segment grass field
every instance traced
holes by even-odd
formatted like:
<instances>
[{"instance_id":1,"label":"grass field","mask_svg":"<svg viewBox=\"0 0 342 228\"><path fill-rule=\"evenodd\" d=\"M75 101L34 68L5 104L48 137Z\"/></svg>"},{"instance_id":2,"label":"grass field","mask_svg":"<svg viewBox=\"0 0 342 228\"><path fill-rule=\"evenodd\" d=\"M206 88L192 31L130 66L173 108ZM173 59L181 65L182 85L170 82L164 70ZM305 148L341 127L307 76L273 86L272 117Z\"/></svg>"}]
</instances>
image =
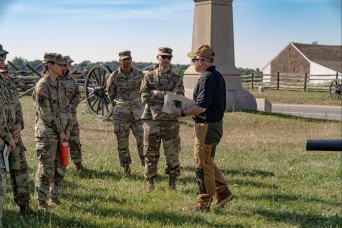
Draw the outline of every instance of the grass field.
<instances>
[{"instance_id":1,"label":"grass field","mask_svg":"<svg viewBox=\"0 0 342 228\"><path fill-rule=\"evenodd\" d=\"M159 177L156 183L156 189L151 193L145 193L146 182L143 176L143 169L139 165L139 161L134 141L131 139L131 150L133 161L131 177L123 177L123 171L119 166L115 140L111 121L99 122L85 112L85 105L81 104L78 110L85 166L88 170L77 174L73 164L69 166L63 185L63 205L49 212L35 212L32 217L20 217L17 212L19 208L14 204L9 177L7 183L8 191L4 211L3 221L4 227L341 227L342 216L341 207L341 152L309 152L305 150L306 139L332 139L341 138L341 122L307 119L283 115L242 112L226 113L224 118L225 132L217 151L216 162L223 172L229 184L231 190L237 197L223 208L215 209L208 213L181 213L180 208L194 203L197 192L192 156L193 124L190 118L182 120L181 130L182 150L180 157L182 166L182 172L178 182L178 192L168 190L168 178L164 175L165 159L162 153L159 164ZM22 102L26 127L23 133L23 139L27 149L27 157L30 168L30 179L32 206L36 211L37 201L33 199L34 178L37 167L37 161L35 157L34 130L34 113L30 97L23 97Z\"/></svg>"},{"instance_id":2,"label":"grass field","mask_svg":"<svg viewBox=\"0 0 342 228\"><path fill-rule=\"evenodd\" d=\"M267 89L266 88L264 92L260 93L255 88L253 91L249 91L257 98L265 98L271 102L272 103L276 103L299 104L304 104L327 105L335 105L342 106L342 101L340 100L336 100L331 97L328 91L322 92L315 92L309 91L307 92L295 90L296 91L283 90Z\"/></svg>"}]
</instances>

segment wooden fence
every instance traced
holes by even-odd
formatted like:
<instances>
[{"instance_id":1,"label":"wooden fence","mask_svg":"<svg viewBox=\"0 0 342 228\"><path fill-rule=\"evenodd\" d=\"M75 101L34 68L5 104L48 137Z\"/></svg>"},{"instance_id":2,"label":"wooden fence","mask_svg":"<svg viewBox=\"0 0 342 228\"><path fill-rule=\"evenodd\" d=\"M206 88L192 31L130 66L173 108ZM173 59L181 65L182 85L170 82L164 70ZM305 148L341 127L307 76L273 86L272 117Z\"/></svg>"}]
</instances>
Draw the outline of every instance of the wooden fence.
<instances>
[{"instance_id":1,"label":"wooden fence","mask_svg":"<svg viewBox=\"0 0 342 228\"><path fill-rule=\"evenodd\" d=\"M268 88L273 88L278 90L283 89L288 89L308 91L328 91L331 83L335 80L342 80L342 75L338 73L334 74L324 75L315 75L292 73L279 73L279 72L275 75L266 74L260 75L253 75L255 74L247 75L241 75L243 88L249 89L253 89L260 86Z\"/></svg>"}]
</instances>

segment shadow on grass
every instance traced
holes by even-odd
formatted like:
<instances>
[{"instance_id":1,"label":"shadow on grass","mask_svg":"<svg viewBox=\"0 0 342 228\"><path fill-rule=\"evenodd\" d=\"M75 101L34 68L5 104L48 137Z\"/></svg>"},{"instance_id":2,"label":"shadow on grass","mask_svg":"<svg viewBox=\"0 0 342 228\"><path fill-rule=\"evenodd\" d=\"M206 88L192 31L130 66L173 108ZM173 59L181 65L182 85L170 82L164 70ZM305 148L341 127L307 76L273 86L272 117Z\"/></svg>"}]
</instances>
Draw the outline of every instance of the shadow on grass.
<instances>
[{"instance_id":1,"label":"shadow on grass","mask_svg":"<svg viewBox=\"0 0 342 228\"><path fill-rule=\"evenodd\" d=\"M320 215L311 213L304 213L282 212L278 212L265 210L261 209L257 210L253 212L256 213L268 219L269 220L288 223L294 225L298 225L302 227L341 227L342 223L342 217L337 215L325 216Z\"/></svg>"},{"instance_id":2,"label":"shadow on grass","mask_svg":"<svg viewBox=\"0 0 342 228\"><path fill-rule=\"evenodd\" d=\"M331 201L328 201L313 197L307 197L300 195L296 195L278 194L262 194L264 195L256 196L252 196L254 197L248 196L243 197L246 198L248 200L268 200L272 202L284 202L295 201L305 203L314 203L327 204L333 206L340 206L340 203Z\"/></svg>"}]
</instances>

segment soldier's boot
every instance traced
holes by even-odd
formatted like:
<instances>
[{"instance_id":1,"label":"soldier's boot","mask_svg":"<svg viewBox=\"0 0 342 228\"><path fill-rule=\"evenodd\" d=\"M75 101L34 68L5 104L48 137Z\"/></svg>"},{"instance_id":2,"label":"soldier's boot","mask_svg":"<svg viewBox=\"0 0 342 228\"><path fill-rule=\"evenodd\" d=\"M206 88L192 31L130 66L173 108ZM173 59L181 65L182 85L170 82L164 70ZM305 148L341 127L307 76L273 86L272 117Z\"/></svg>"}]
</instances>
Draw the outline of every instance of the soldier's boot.
<instances>
[{"instance_id":1,"label":"soldier's boot","mask_svg":"<svg viewBox=\"0 0 342 228\"><path fill-rule=\"evenodd\" d=\"M176 181L177 177L175 176L170 176L169 179L169 185L170 189L176 191Z\"/></svg>"},{"instance_id":2,"label":"soldier's boot","mask_svg":"<svg viewBox=\"0 0 342 228\"><path fill-rule=\"evenodd\" d=\"M131 170L129 164L125 164L124 169L124 174L127 175L131 175Z\"/></svg>"},{"instance_id":3,"label":"soldier's boot","mask_svg":"<svg viewBox=\"0 0 342 228\"><path fill-rule=\"evenodd\" d=\"M81 162L77 162L79 163L75 163L76 169L79 173L79 171L84 171L84 168Z\"/></svg>"},{"instance_id":4,"label":"soldier's boot","mask_svg":"<svg viewBox=\"0 0 342 228\"><path fill-rule=\"evenodd\" d=\"M63 203L57 198L52 198L51 200L50 198L49 206L52 207L56 207L61 205Z\"/></svg>"},{"instance_id":5,"label":"soldier's boot","mask_svg":"<svg viewBox=\"0 0 342 228\"><path fill-rule=\"evenodd\" d=\"M33 210L29 207L31 206L26 206L20 205L20 208L19 213L22 215L28 215L28 216L33 214Z\"/></svg>"},{"instance_id":6,"label":"soldier's boot","mask_svg":"<svg viewBox=\"0 0 342 228\"><path fill-rule=\"evenodd\" d=\"M38 210L44 211L48 211L50 208L46 201L44 200L39 200L38 205Z\"/></svg>"},{"instance_id":7,"label":"soldier's boot","mask_svg":"<svg viewBox=\"0 0 342 228\"><path fill-rule=\"evenodd\" d=\"M153 191L155 186L154 185L154 177L146 179L148 180L147 185L146 192L150 192Z\"/></svg>"}]
</instances>

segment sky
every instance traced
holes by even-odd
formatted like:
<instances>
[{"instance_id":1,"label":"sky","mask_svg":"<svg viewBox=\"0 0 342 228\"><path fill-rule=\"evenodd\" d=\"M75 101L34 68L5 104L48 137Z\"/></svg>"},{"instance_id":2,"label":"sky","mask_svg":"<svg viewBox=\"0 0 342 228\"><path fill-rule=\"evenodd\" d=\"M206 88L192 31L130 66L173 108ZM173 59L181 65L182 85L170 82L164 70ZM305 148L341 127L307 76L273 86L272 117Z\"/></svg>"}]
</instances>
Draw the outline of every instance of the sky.
<instances>
[{"instance_id":1,"label":"sky","mask_svg":"<svg viewBox=\"0 0 342 228\"><path fill-rule=\"evenodd\" d=\"M118 52L125 50L132 50L133 61L142 62L156 62L157 48L163 46L168 46L174 50L172 63L185 64L191 63L186 53L191 51L194 9L194 0L188 0L46 0L0 0L0 43L9 53L7 59L11 60L15 57L22 57L28 60L43 59L44 52L55 52L71 56L77 64L87 59L93 62L118 60ZM233 10L235 63L236 67L261 69L290 42L309 43L316 41L320 44L333 45L341 45L341 0L233 0Z\"/></svg>"}]
</instances>

